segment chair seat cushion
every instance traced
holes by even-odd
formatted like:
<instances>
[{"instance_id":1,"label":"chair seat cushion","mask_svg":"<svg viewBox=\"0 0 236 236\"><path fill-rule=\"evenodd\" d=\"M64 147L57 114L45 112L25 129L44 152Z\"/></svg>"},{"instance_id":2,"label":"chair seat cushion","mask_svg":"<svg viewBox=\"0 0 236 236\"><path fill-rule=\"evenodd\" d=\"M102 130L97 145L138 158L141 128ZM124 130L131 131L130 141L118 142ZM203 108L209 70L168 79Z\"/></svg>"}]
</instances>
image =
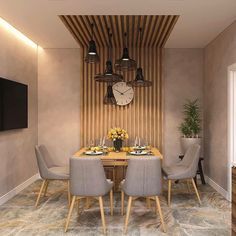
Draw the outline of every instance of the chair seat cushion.
<instances>
[{"instance_id":1,"label":"chair seat cushion","mask_svg":"<svg viewBox=\"0 0 236 236\"><path fill-rule=\"evenodd\" d=\"M183 165L176 165L174 166L163 166L162 169L164 175L169 179L180 179L189 178L188 173L187 171L186 173L187 167Z\"/></svg>"},{"instance_id":2,"label":"chair seat cushion","mask_svg":"<svg viewBox=\"0 0 236 236\"><path fill-rule=\"evenodd\" d=\"M49 172L50 171L52 176L50 177L53 179L69 179L69 168L68 166L64 166L62 167L53 167L49 168Z\"/></svg>"}]
</instances>

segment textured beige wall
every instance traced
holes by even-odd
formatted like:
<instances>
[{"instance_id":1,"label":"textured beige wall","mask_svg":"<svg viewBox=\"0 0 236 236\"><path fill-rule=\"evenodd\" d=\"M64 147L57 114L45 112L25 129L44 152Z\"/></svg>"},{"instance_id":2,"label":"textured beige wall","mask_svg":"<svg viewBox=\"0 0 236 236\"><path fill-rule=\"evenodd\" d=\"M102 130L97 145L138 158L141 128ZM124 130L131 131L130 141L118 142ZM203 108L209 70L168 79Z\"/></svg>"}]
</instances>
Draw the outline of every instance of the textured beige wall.
<instances>
[{"instance_id":1,"label":"textured beige wall","mask_svg":"<svg viewBox=\"0 0 236 236\"><path fill-rule=\"evenodd\" d=\"M205 122L204 130L205 142L206 172L209 177L218 184L225 189L227 189L227 69L229 65L236 63L236 22L235 22L223 32L205 48L205 69L204 92L204 96L205 114L204 112Z\"/></svg>"},{"instance_id":2,"label":"textured beige wall","mask_svg":"<svg viewBox=\"0 0 236 236\"><path fill-rule=\"evenodd\" d=\"M178 129L179 126L182 121L183 117L182 111L182 107L186 99L194 99L198 98L202 107L203 95L203 67L204 57L202 49L165 49L163 56L163 80L164 92L163 96L164 100L164 115L163 138L163 148L165 160L165 163L168 164L178 161L178 156L181 152L180 141L181 134Z\"/></svg>"},{"instance_id":3,"label":"textured beige wall","mask_svg":"<svg viewBox=\"0 0 236 236\"><path fill-rule=\"evenodd\" d=\"M0 27L0 33L1 37L0 44L0 77L4 77L8 79L24 83L28 85L28 104L29 112L28 114L29 128L0 132L0 197L32 176L37 173L36 160L35 161L34 147L37 143L37 51L17 38L11 33Z\"/></svg>"},{"instance_id":4,"label":"textured beige wall","mask_svg":"<svg viewBox=\"0 0 236 236\"><path fill-rule=\"evenodd\" d=\"M68 164L69 157L79 148L79 107L80 103L79 96L79 84L80 62L80 53L79 49L44 49L39 50L38 69L38 87L39 101L38 105L39 109L39 121L38 125L39 131L39 144L45 144L53 157L58 164Z\"/></svg>"}]
</instances>

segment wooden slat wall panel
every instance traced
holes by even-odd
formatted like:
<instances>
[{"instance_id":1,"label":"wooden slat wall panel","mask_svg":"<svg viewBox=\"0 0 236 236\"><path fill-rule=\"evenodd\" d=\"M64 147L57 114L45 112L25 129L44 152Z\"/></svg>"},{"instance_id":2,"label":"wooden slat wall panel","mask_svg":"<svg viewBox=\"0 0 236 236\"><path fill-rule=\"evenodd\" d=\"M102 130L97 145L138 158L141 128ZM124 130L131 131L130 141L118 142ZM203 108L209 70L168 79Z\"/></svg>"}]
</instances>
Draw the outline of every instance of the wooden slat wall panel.
<instances>
[{"instance_id":1,"label":"wooden slat wall panel","mask_svg":"<svg viewBox=\"0 0 236 236\"><path fill-rule=\"evenodd\" d=\"M154 146L161 148L162 140L162 132L161 81L161 48L141 48L141 62L143 66L145 78L153 82L153 86L148 88L134 88L135 92L134 99L131 104L122 107L118 106L104 105L103 101L106 91L106 84L95 82L93 78L95 74L105 69L105 64L107 57L107 48L99 48L100 57L101 61L100 64L94 65L83 63L83 75L81 78L81 106L82 110L81 127L81 146L89 144L91 140L94 140L106 135L109 129L115 126L120 126L128 131L130 138L135 138L135 136L140 136L149 142ZM121 56L122 48L113 48L113 61ZM135 76L135 71L123 73L126 81L132 80ZM134 58L138 56L137 48L130 48L130 56ZM84 50L84 58L86 54L86 50Z\"/></svg>"},{"instance_id":2,"label":"wooden slat wall panel","mask_svg":"<svg viewBox=\"0 0 236 236\"><path fill-rule=\"evenodd\" d=\"M109 129L115 126L120 126L128 131L130 138L141 137L148 141L152 145L161 149L162 143L162 81L161 76L162 54L162 50L172 30L178 19L178 16L155 16L150 15L148 16L114 16L74 16L67 15L59 17L82 48L82 54L81 61L82 65L80 82L81 94L81 115L80 119L81 129L81 146L88 145L92 141L106 135ZM108 52L108 47L107 26L113 35L112 40L113 49L112 58L114 63L116 59L121 57L123 48L125 44L123 35L127 31L127 35L130 57L138 62L139 52L141 55L141 64L145 78L153 82L153 86L148 88L135 88L134 99L131 104L123 107L119 106L103 105L103 99L106 93L107 84L101 83L95 83L94 78L95 74L100 73L104 71ZM91 36L90 24L94 23L94 39L96 42L100 58L100 63L94 65L85 63L83 59L86 55L88 42ZM126 82L135 79L135 71L122 73ZM140 42L138 35L140 26L143 31L143 40L141 50L138 50Z\"/></svg>"}]
</instances>

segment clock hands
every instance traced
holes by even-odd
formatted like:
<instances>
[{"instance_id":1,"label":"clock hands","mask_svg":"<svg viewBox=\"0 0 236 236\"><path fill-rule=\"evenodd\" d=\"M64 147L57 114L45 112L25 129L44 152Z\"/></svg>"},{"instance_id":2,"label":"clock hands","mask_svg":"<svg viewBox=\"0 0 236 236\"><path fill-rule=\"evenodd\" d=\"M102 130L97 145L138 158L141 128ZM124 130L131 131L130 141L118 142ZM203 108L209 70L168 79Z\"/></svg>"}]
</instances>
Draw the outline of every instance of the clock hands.
<instances>
[{"instance_id":1,"label":"clock hands","mask_svg":"<svg viewBox=\"0 0 236 236\"><path fill-rule=\"evenodd\" d=\"M127 92L133 88L130 88L124 92L123 93L123 94Z\"/></svg>"},{"instance_id":2,"label":"clock hands","mask_svg":"<svg viewBox=\"0 0 236 236\"><path fill-rule=\"evenodd\" d=\"M113 89L118 92L122 95L123 95L125 94L119 91L114 88Z\"/></svg>"},{"instance_id":3,"label":"clock hands","mask_svg":"<svg viewBox=\"0 0 236 236\"><path fill-rule=\"evenodd\" d=\"M133 88L130 88L127 90L123 92L121 92L117 90L114 88L114 90L118 92L122 95L123 95L127 92Z\"/></svg>"}]
</instances>

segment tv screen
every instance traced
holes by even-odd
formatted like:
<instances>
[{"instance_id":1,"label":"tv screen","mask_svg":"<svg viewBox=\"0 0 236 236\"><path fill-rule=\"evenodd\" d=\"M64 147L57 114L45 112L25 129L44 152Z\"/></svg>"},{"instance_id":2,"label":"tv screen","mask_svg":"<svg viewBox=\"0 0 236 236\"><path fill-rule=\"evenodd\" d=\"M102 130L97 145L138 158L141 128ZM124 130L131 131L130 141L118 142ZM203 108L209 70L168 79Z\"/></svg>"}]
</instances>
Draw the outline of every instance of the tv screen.
<instances>
[{"instance_id":1,"label":"tv screen","mask_svg":"<svg viewBox=\"0 0 236 236\"><path fill-rule=\"evenodd\" d=\"M2 78L0 78L0 131L3 131L12 129L27 128L28 126L28 87L27 85L12 81Z\"/></svg>"}]
</instances>

